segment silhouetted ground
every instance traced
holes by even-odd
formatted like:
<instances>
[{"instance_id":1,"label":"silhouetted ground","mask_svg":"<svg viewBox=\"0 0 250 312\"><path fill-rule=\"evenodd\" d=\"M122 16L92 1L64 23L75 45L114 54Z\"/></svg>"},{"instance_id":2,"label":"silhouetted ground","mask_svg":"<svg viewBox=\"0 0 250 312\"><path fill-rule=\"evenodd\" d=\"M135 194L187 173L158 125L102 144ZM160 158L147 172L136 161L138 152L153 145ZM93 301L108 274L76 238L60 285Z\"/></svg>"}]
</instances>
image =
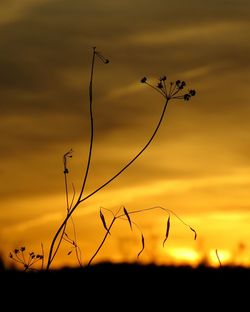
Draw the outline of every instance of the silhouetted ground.
<instances>
[{"instance_id":1,"label":"silhouetted ground","mask_svg":"<svg viewBox=\"0 0 250 312\"><path fill-rule=\"evenodd\" d=\"M220 308L231 307L236 307L238 311L249 311L250 285L250 269L239 267L232 267L212 268L201 266L197 268L165 266L129 264L119 264L103 263L83 269L71 269L67 268L48 272L33 272L1 271L1 283L5 292L12 294L14 298L35 300L39 307L47 301L57 305L62 304L71 308L78 302L86 311L94 310L99 306L105 311L110 309L119 311L131 305L131 309L154 306L154 311L159 311L161 306L168 312L173 304L175 308L170 310L179 311L178 307L186 307L188 311L193 309L203 311L209 307L216 311ZM87 310L86 305L92 305Z\"/></svg>"}]
</instances>

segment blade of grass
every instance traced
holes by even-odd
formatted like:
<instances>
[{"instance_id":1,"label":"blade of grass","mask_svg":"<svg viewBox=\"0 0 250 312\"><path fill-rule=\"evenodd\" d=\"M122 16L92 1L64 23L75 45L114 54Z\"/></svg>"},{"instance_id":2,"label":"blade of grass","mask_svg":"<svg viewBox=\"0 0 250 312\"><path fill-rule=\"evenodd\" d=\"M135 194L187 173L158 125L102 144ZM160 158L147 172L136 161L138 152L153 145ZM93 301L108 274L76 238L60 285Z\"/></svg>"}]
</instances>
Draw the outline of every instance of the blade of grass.
<instances>
[{"instance_id":1,"label":"blade of grass","mask_svg":"<svg viewBox=\"0 0 250 312\"><path fill-rule=\"evenodd\" d=\"M142 232L141 234L141 238L142 248L139 252L137 256L138 259L140 255L143 251L145 247L145 242L144 237Z\"/></svg>"},{"instance_id":2,"label":"blade of grass","mask_svg":"<svg viewBox=\"0 0 250 312\"><path fill-rule=\"evenodd\" d=\"M164 246L164 245L167 240L169 235L170 225L170 214L167 221L167 225L165 238L163 242L163 248Z\"/></svg>"},{"instance_id":3,"label":"blade of grass","mask_svg":"<svg viewBox=\"0 0 250 312\"><path fill-rule=\"evenodd\" d=\"M124 213L126 216L128 220L131 230L132 230L132 225L131 220L129 214L126 209L127 208L123 207Z\"/></svg>"},{"instance_id":4,"label":"blade of grass","mask_svg":"<svg viewBox=\"0 0 250 312\"><path fill-rule=\"evenodd\" d=\"M110 236L111 234L108 228L107 227L104 215L103 214L101 211L101 208L100 210L100 214L99 212L101 220L103 225L105 229L108 233Z\"/></svg>"}]
</instances>

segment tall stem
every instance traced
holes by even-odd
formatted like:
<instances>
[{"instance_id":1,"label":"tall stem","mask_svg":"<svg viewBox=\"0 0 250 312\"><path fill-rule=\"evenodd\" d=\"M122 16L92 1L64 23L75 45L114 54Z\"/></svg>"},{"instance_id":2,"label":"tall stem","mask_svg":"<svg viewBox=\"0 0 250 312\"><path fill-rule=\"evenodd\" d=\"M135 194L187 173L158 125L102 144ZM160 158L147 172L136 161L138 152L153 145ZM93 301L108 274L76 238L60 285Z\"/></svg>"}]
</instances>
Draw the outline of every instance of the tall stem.
<instances>
[{"instance_id":1,"label":"tall stem","mask_svg":"<svg viewBox=\"0 0 250 312\"><path fill-rule=\"evenodd\" d=\"M69 200L68 187L68 183L67 176L68 172L64 171L64 177L65 187L66 199L67 215L69 212ZM64 235L66 230L67 222L64 225L60 238L53 255L51 257L51 262L52 262L58 251L62 241Z\"/></svg>"},{"instance_id":2,"label":"tall stem","mask_svg":"<svg viewBox=\"0 0 250 312\"><path fill-rule=\"evenodd\" d=\"M94 46L93 51L92 61L90 78L89 91L89 103L90 123L90 138L89 151L87 164L83 182L81 190L79 196L78 201L80 201L85 187L89 171L91 160L93 144L94 134L94 130L93 111L93 107L92 103L93 99L93 83L94 67L96 51Z\"/></svg>"}]
</instances>

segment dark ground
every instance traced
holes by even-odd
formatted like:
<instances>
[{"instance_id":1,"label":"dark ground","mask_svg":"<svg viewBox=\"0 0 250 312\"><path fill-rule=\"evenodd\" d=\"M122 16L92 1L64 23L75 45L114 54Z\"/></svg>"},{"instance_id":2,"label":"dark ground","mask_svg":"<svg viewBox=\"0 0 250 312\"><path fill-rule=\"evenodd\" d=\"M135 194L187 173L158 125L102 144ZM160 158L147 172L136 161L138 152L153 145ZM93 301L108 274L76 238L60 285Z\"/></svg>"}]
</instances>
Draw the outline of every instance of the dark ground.
<instances>
[{"instance_id":1,"label":"dark ground","mask_svg":"<svg viewBox=\"0 0 250 312\"><path fill-rule=\"evenodd\" d=\"M26 303L30 301L36 303L31 305L35 309L41 310L45 302L50 302L48 306L52 309L52 305L56 304L57 308L62 304L64 308L74 308L79 305L80 310L94 310L98 307L105 311L110 310L120 311L128 308L135 309L154 307L154 311L166 310L177 311L181 309L204 311L211 307L214 311L223 310L227 307L234 308L238 311L249 311L250 293L250 269L239 267L233 267L211 268L203 266L194 269L190 267L181 267L131 264L118 264L105 263L94 265L85 269L71 269L67 268L48 272L30 272L4 271L0 272L1 284L1 299L5 299L10 295L13 300L7 302L14 304L22 301Z\"/></svg>"}]
</instances>

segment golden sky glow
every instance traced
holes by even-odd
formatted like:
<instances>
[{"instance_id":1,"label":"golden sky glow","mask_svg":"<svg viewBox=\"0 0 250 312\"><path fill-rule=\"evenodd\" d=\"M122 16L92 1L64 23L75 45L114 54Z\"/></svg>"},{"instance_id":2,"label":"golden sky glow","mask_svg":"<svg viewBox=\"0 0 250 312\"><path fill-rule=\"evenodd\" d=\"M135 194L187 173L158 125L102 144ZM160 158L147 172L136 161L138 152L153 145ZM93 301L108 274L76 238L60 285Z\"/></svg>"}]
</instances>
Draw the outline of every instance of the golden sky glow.
<instances>
[{"instance_id":1,"label":"golden sky glow","mask_svg":"<svg viewBox=\"0 0 250 312\"><path fill-rule=\"evenodd\" d=\"M107 66L97 60L95 65L93 109L94 113L95 135L92 161L85 194L92 192L120 170L144 145L154 129L165 101L139 81L145 76L154 81L165 74L170 81L185 80L188 88L197 90L197 95L190 102L170 101L163 124L149 149L120 177L80 206L74 215L78 243L81 248L84 263L88 261L105 233L99 215L100 206L116 211L123 205L129 211L158 206L170 209L197 231L198 237L194 242L192 232L172 215L170 234L166 246L162 248L168 215L158 210L144 212L133 217L145 235L145 249L140 258L142 262L198 264L204 262L217 266L216 248L222 263L250 264L250 146L249 141L250 121L250 42L249 1L243 0L190 1L136 0L119 1L79 0L7 0L0 3L0 70L0 132L1 147L0 160L0 252L6 260L10 251L17 247L26 246L28 250L40 252L41 241L47 256L51 240L66 213L62 155L72 147L74 153L69 165L70 173L69 178L79 193L86 164L89 140L88 89L92 50L93 45L111 62ZM96 260L135 261L141 246L140 233L121 220L115 225L111 235ZM78 265L74 254L67 256L70 246L64 243L53 265ZM68 234L73 233L69 225ZM111 216L105 214L108 222Z\"/></svg>"}]
</instances>

